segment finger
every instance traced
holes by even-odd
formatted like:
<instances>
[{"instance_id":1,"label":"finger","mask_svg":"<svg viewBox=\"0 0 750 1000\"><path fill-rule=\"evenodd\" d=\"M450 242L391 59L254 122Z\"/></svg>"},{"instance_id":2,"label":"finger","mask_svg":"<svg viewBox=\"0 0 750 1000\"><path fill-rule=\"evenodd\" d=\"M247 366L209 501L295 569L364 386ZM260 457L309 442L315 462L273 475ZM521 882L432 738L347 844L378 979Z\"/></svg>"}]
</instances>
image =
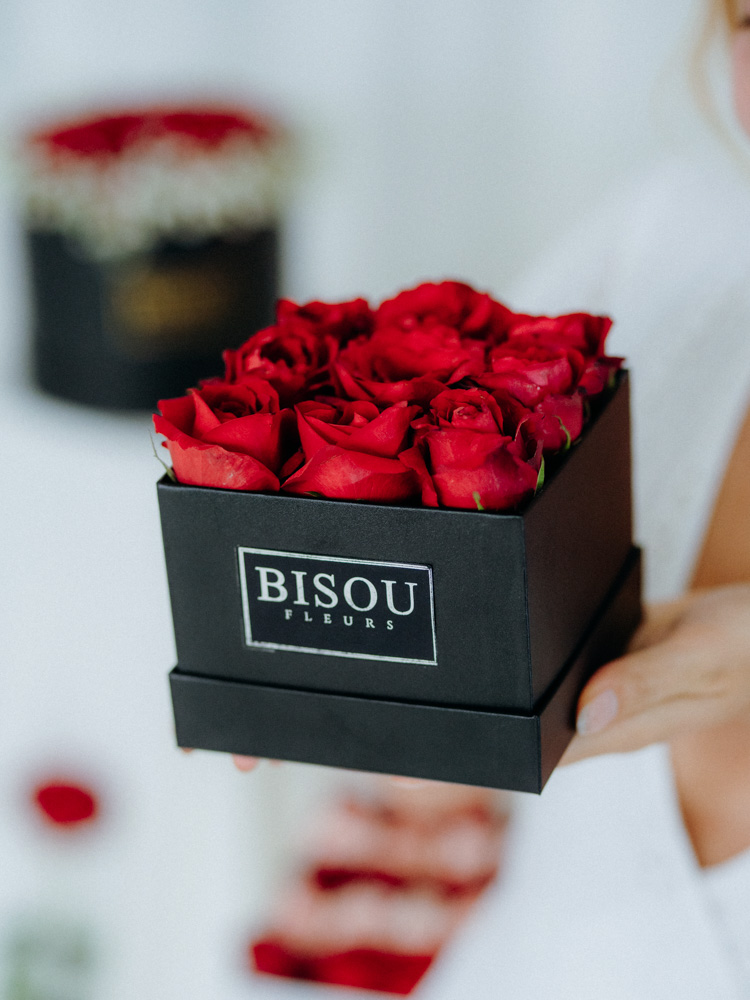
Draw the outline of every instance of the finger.
<instances>
[{"instance_id":1,"label":"finger","mask_svg":"<svg viewBox=\"0 0 750 1000\"><path fill-rule=\"evenodd\" d=\"M193 752L193 748L184 747L180 747L181 752L185 754L189 754Z\"/></svg>"},{"instance_id":2,"label":"finger","mask_svg":"<svg viewBox=\"0 0 750 1000\"><path fill-rule=\"evenodd\" d=\"M651 605L646 608L644 619L632 638L628 646L628 652L633 652L649 647L667 639L681 619L687 602L685 597L677 600Z\"/></svg>"},{"instance_id":3,"label":"finger","mask_svg":"<svg viewBox=\"0 0 750 1000\"><path fill-rule=\"evenodd\" d=\"M242 772L249 772L256 768L260 762L259 758L240 755L232 755L232 759L235 767Z\"/></svg>"},{"instance_id":4,"label":"finger","mask_svg":"<svg viewBox=\"0 0 750 1000\"><path fill-rule=\"evenodd\" d=\"M609 664L596 673L581 695L578 708L577 735L563 759L567 763L597 754L633 751L654 742L668 741L686 728L709 725L720 720L727 712L726 701L731 695L731 682L725 670L708 665L700 643L689 643L689 630L681 637L638 651Z\"/></svg>"}]
</instances>

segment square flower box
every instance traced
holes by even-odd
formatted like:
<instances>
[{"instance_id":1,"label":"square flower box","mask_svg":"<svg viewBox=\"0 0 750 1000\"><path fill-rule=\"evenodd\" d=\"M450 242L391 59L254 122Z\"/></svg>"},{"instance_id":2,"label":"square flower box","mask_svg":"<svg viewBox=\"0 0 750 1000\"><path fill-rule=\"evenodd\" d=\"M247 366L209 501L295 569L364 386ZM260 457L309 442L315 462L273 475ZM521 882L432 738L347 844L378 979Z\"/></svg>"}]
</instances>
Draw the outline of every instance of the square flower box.
<instances>
[{"instance_id":1,"label":"square flower box","mask_svg":"<svg viewBox=\"0 0 750 1000\"><path fill-rule=\"evenodd\" d=\"M360 503L189 486L162 479L158 487L178 660L171 679L178 743L185 746L528 791L540 792L573 733L576 698L587 675L623 650L640 617L640 557L632 542L628 380L626 372L574 447L553 468L543 489L516 514Z\"/></svg>"}]
</instances>

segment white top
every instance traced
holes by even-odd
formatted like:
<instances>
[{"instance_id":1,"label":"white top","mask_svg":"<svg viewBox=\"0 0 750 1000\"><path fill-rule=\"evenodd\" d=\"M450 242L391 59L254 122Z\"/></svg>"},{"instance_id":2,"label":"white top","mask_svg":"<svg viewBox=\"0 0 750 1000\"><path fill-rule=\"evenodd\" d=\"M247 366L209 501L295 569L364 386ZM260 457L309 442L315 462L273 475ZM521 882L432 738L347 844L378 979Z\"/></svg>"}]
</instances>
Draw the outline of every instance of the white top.
<instances>
[{"instance_id":1,"label":"white top","mask_svg":"<svg viewBox=\"0 0 750 1000\"><path fill-rule=\"evenodd\" d=\"M505 872L445 957L425 980L419 996L573 1000L699 1000L750 997L750 852L706 872L700 870L681 820L667 748L658 745L634 754L594 759L556 772L540 798L521 796ZM616 320L609 351L625 355L633 375L636 535L646 548L646 594L651 600L677 595L688 581L723 474L750 397L750 187L728 163L694 164L671 160L626 195L622 194L560 247L517 292L512 301L519 310L555 313L577 310L609 312Z\"/></svg>"}]
</instances>

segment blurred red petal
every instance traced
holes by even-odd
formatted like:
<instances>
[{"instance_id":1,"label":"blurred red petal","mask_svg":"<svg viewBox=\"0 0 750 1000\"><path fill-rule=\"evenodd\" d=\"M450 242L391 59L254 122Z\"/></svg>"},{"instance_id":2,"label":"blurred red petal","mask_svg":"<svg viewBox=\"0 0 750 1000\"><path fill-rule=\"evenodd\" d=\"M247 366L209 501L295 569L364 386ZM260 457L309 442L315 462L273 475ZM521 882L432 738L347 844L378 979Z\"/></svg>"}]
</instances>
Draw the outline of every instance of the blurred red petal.
<instances>
[{"instance_id":1,"label":"blurred red petal","mask_svg":"<svg viewBox=\"0 0 750 1000\"><path fill-rule=\"evenodd\" d=\"M95 820L98 814L99 806L93 791L81 786L59 781L53 781L36 786L33 793L33 801L47 822L57 826L70 827Z\"/></svg>"}]
</instances>

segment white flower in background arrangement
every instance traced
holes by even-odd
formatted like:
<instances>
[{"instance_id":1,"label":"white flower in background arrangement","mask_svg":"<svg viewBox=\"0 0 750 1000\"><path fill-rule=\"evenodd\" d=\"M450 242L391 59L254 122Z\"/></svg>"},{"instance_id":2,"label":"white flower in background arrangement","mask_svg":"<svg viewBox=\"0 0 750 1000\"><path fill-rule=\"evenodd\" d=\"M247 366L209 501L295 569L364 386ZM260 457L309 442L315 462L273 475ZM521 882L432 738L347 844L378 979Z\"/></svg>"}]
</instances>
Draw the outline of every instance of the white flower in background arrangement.
<instances>
[{"instance_id":1,"label":"white flower in background arrangement","mask_svg":"<svg viewBox=\"0 0 750 1000\"><path fill-rule=\"evenodd\" d=\"M60 231L76 238L90 254L100 258L115 257L146 250L165 240L183 242L250 232L274 224L286 193L290 153L288 137L277 123L253 112L225 106L157 107L83 118L34 132L25 139L23 184L29 228Z\"/></svg>"}]
</instances>

